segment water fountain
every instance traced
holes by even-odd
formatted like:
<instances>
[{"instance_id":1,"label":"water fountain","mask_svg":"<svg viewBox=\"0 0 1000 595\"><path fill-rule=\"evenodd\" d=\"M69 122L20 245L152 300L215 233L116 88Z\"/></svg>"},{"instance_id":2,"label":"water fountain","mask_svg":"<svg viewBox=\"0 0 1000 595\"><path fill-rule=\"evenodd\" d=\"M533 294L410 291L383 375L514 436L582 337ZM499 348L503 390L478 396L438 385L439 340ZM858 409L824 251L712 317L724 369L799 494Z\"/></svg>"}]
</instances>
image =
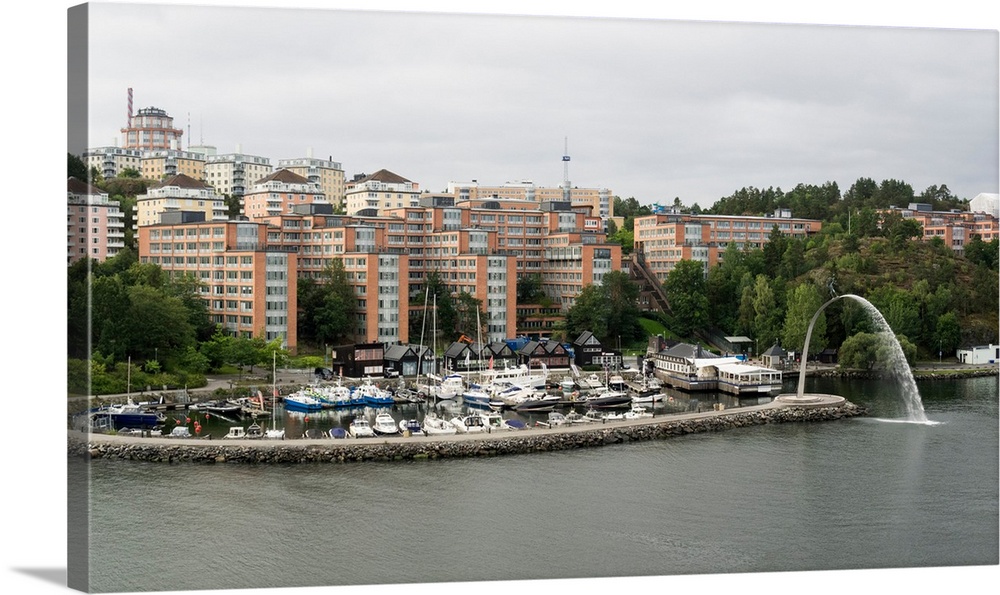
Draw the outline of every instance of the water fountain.
<instances>
[{"instance_id":1,"label":"water fountain","mask_svg":"<svg viewBox=\"0 0 1000 595\"><path fill-rule=\"evenodd\" d=\"M888 372L901 385L906 413L904 421L919 423L928 423L914 379L899 342L881 313L867 300L852 293L834 297L822 305L813 316L808 327L801 359L801 365L797 391L795 395L781 395L774 400L789 405L818 405L827 403L832 399L842 398L829 395L804 394L804 388L809 345L812 331L820 313L830 304L840 299L849 298L859 302L873 319L878 333L887 339L890 349L889 353Z\"/></svg>"}]
</instances>

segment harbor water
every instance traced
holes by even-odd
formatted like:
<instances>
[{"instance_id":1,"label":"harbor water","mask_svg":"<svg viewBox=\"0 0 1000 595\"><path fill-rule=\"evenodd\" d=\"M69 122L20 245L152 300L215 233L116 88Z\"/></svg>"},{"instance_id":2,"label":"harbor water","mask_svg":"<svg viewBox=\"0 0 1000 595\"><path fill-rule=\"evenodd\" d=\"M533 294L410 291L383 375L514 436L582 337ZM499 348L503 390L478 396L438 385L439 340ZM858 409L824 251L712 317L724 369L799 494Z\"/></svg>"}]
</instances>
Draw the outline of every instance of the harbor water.
<instances>
[{"instance_id":1,"label":"harbor water","mask_svg":"<svg viewBox=\"0 0 1000 595\"><path fill-rule=\"evenodd\" d=\"M998 379L988 378L923 382L918 386L930 424L895 423L899 406L885 382L809 379L808 391L838 394L871 409L867 417L821 423L779 424L598 448L503 457L352 464L252 465L205 465L96 460L91 461L90 573L94 592L350 585L848 569L996 565L998 555Z\"/></svg>"}]
</instances>

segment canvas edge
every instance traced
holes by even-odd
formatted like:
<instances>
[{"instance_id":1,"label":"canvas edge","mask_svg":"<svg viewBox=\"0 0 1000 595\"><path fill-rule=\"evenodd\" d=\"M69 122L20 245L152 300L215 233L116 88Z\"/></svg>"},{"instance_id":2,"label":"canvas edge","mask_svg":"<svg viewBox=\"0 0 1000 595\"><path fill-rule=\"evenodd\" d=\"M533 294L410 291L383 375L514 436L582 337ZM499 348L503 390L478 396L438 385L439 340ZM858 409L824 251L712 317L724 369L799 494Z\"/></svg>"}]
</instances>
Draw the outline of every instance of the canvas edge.
<instances>
[{"instance_id":1,"label":"canvas edge","mask_svg":"<svg viewBox=\"0 0 1000 595\"><path fill-rule=\"evenodd\" d=\"M89 4L80 4L67 8L67 145L69 154L82 155L87 148L89 107L88 102ZM84 592L90 592L89 553L89 525L90 495L89 466L85 458L68 456L67 467L67 587Z\"/></svg>"}]
</instances>

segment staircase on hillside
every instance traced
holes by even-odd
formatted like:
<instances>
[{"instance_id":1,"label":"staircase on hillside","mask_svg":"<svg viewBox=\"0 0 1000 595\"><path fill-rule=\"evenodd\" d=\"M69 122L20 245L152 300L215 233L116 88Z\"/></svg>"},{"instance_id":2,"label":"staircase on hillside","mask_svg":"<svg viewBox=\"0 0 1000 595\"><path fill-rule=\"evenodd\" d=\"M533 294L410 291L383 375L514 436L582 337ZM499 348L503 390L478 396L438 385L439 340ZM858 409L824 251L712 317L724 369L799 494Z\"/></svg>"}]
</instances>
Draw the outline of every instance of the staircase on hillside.
<instances>
[{"instance_id":1,"label":"staircase on hillside","mask_svg":"<svg viewBox=\"0 0 1000 595\"><path fill-rule=\"evenodd\" d=\"M632 253L628 263L629 273L631 278L640 284L640 291L647 293L651 297L653 304L653 309L666 312L670 311L669 303L666 295L663 289L662 284L646 265L643 254L637 251Z\"/></svg>"}]
</instances>

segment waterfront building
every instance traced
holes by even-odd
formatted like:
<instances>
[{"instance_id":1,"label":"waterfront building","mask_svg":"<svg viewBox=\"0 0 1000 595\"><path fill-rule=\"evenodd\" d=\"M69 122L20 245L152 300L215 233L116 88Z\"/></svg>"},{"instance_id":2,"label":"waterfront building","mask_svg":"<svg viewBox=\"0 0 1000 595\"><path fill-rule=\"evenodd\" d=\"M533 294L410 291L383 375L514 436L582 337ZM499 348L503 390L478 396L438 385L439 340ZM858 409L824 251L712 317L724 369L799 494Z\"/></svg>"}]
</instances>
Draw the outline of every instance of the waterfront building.
<instances>
[{"instance_id":1,"label":"waterfront building","mask_svg":"<svg viewBox=\"0 0 1000 595\"><path fill-rule=\"evenodd\" d=\"M255 221L206 219L204 211L174 211L161 214L159 221L138 227L139 262L159 265L171 278L186 274L200 282L199 293L206 302L211 320L233 336L262 337L269 341L281 337L283 348L296 353L297 261L297 252L267 243L267 224Z\"/></svg>"},{"instance_id":2,"label":"waterfront building","mask_svg":"<svg viewBox=\"0 0 1000 595\"><path fill-rule=\"evenodd\" d=\"M134 228L160 223L160 215L167 212L196 211L204 213L206 220L213 221L226 220L228 210L223 197L217 193L215 189L203 182L184 174L178 174L165 179L157 185L149 187L145 194L137 195L134 210L136 214Z\"/></svg>"},{"instance_id":3,"label":"waterfront building","mask_svg":"<svg viewBox=\"0 0 1000 595\"><path fill-rule=\"evenodd\" d=\"M345 174L341 163L332 160L332 156L326 160L314 158L310 148L305 158L283 159L278 160L278 168L287 170L297 174L318 185L320 190L337 211L343 211L345 199Z\"/></svg>"},{"instance_id":4,"label":"waterfront building","mask_svg":"<svg viewBox=\"0 0 1000 595\"><path fill-rule=\"evenodd\" d=\"M291 213L294 207L300 205L330 205L328 200L317 184L287 169L280 169L260 179L251 185L241 201L243 214L250 219L256 219Z\"/></svg>"},{"instance_id":5,"label":"waterfront building","mask_svg":"<svg viewBox=\"0 0 1000 595\"><path fill-rule=\"evenodd\" d=\"M216 189L220 194L242 198L245 194L249 187L272 173L273 169L269 158L245 154L237 146L237 151L233 153L208 155L205 164L205 181Z\"/></svg>"},{"instance_id":6,"label":"waterfront building","mask_svg":"<svg viewBox=\"0 0 1000 595\"><path fill-rule=\"evenodd\" d=\"M731 243L740 249L755 249L766 245L775 226L783 235L795 238L804 238L819 232L822 225L821 221L793 217L788 209L778 209L773 215L757 216L703 215L672 213L655 214L636 218L634 222L634 254L643 267L661 283L681 260L691 260L703 263L706 272L718 262Z\"/></svg>"},{"instance_id":7,"label":"waterfront building","mask_svg":"<svg viewBox=\"0 0 1000 595\"><path fill-rule=\"evenodd\" d=\"M1000 362L1000 346L992 344L977 346L965 349L960 349L956 351L956 356L959 362L972 365L993 364Z\"/></svg>"},{"instance_id":8,"label":"waterfront building","mask_svg":"<svg viewBox=\"0 0 1000 595\"><path fill-rule=\"evenodd\" d=\"M744 394L767 393L780 390L782 385L782 373L775 369L746 364L734 356L720 356L704 349L699 345L677 343L648 355L646 362L652 362L653 371L657 378L671 387L687 391L721 391L739 395Z\"/></svg>"},{"instance_id":9,"label":"waterfront building","mask_svg":"<svg viewBox=\"0 0 1000 595\"><path fill-rule=\"evenodd\" d=\"M181 174L188 176L196 180L204 181L206 159L204 153L180 150L175 147L166 149L160 149L144 151L141 160L141 173L143 178L151 180L158 181Z\"/></svg>"},{"instance_id":10,"label":"waterfront building","mask_svg":"<svg viewBox=\"0 0 1000 595\"><path fill-rule=\"evenodd\" d=\"M419 206L420 196L419 184L411 181L385 169L381 169L373 174L358 176L346 185L345 194L346 214L363 214L367 215L382 214L389 209Z\"/></svg>"},{"instance_id":11,"label":"waterfront building","mask_svg":"<svg viewBox=\"0 0 1000 595\"><path fill-rule=\"evenodd\" d=\"M129 98L130 102L129 111L128 126L120 130L123 136L123 148L144 151L175 149L181 146L183 131L173 126L173 118L162 109L154 107L143 108L133 115L131 111L131 92Z\"/></svg>"},{"instance_id":12,"label":"waterfront building","mask_svg":"<svg viewBox=\"0 0 1000 595\"><path fill-rule=\"evenodd\" d=\"M137 149L128 149L115 146L108 146L88 149L81 157L87 167L88 171L95 170L105 179L115 178L126 169L132 169L141 174L142 168L142 156L143 152Z\"/></svg>"},{"instance_id":13,"label":"waterfront building","mask_svg":"<svg viewBox=\"0 0 1000 595\"><path fill-rule=\"evenodd\" d=\"M985 243L1000 238L1000 225L998 217L987 211L990 206L987 194L977 204L973 211L971 202L969 211L956 209L947 211L933 211L931 205L924 203L911 203L905 208L892 207L878 211L882 217L891 214L897 214L906 219L917 221L922 227L922 241L928 241L939 238L958 255L964 254L964 248L973 235L978 235Z\"/></svg>"},{"instance_id":14,"label":"waterfront building","mask_svg":"<svg viewBox=\"0 0 1000 595\"><path fill-rule=\"evenodd\" d=\"M124 246L124 214L120 209L120 203L109 199L107 193L74 177L68 177L67 239L67 259L69 265L83 258L89 258L99 261L115 256Z\"/></svg>"}]
</instances>

